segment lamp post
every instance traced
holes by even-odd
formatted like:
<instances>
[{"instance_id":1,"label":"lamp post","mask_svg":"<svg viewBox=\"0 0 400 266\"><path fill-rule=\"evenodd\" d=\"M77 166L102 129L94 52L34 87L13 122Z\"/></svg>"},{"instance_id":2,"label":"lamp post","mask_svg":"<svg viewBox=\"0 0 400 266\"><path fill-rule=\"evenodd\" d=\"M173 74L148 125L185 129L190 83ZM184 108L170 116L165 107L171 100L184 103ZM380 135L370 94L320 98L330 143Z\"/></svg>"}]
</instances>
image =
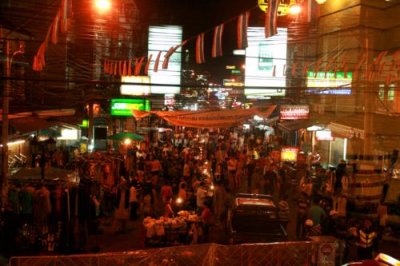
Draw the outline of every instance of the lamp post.
<instances>
[{"instance_id":1,"label":"lamp post","mask_svg":"<svg viewBox=\"0 0 400 266\"><path fill-rule=\"evenodd\" d=\"M39 165L41 168L41 179L44 180L45 176L45 168L47 160L47 156L49 153L50 160L53 153L56 149L56 141L52 138L51 137L46 140L42 141L38 141L36 137L32 139L30 143L32 156L40 155L40 158Z\"/></svg>"}]
</instances>

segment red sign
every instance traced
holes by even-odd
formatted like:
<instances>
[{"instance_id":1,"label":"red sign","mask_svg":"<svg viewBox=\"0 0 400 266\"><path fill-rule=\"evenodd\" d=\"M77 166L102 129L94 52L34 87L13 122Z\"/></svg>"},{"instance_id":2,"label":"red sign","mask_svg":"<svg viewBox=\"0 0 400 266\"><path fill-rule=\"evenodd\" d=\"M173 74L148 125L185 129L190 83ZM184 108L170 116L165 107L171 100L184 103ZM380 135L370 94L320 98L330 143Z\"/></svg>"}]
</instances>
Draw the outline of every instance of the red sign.
<instances>
[{"instance_id":1,"label":"red sign","mask_svg":"<svg viewBox=\"0 0 400 266\"><path fill-rule=\"evenodd\" d=\"M280 119L283 120L291 120L308 119L310 111L309 110L309 106L307 105L281 105L280 110Z\"/></svg>"}]
</instances>

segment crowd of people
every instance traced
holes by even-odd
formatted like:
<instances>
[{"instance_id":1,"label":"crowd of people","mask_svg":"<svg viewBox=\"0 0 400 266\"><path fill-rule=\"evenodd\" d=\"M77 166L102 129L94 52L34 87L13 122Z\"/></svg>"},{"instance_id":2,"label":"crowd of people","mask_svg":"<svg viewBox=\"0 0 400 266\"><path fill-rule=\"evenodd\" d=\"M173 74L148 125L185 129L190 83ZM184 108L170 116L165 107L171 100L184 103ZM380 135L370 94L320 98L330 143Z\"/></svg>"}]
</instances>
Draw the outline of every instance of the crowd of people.
<instances>
[{"instance_id":1,"label":"crowd of people","mask_svg":"<svg viewBox=\"0 0 400 266\"><path fill-rule=\"evenodd\" d=\"M88 205L73 211L79 213L86 210L90 215L79 217L80 234L84 234L98 226L98 220L105 216L112 216L117 227L115 234L126 233L128 221L142 219L149 217L175 217L180 210L188 210L198 214L203 219L205 236L203 241L207 241L212 227L224 225L228 210L236 193L242 192L272 195L275 201L284 226L288 226L292 223L290 217L296 217L294 239L301 240L318 235L333 235L346 243L343 253L345 257L353 240L357 246L360 258L372 257L372 252L377 250L379 235L379 227L369 218L358 220L346 214L348 185L351 177L346 173L346 162L342 161L335 169L326 169L310 159L299 165L294 162L282 162L271 154L275 150L279 150L281 142L277 136L258 135L233 129L213 131L204 130L165 134L162 138L155 138L143 145L122 146L121 150L107 153L114 156L117 152L122 163L108 183L102 182L104 168L99 167L99 177L94 178L85 171L80 170L81 180L90 179L96 184L85 188L78 187L79 196L88 201ZM48 215L62 210L61 201L65 198L53 196L66 191L49 190L42 184L35 189L28 184L26 186L10 189L8 211L24 217L24 224L33 224L36 230L47 231ZM39 210L46 213L41 218L34 209L38 202L46 205ZM68 194L68 210L70 211L70 194ZM27 207L25 203L28 199L33 203ZM15 230L8 233L17 235L19 233ZM46 198L43 202L40 197ZM85 238L78 237L79 241Z\"/></svg>"}]
</instances>

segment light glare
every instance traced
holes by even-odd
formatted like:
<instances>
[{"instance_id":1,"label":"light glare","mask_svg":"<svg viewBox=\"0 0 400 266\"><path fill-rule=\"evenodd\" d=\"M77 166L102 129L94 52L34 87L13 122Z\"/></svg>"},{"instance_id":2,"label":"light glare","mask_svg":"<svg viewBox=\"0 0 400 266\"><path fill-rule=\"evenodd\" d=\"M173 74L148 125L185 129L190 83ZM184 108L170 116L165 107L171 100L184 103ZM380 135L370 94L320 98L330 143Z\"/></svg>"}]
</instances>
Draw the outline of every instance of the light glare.
<instances>
[{"instance_id":1,"label":"light glare","mask_svg":"<svg viewBox=\"0 0 400 266\"><path fill-rule=\"evenodd\" d=\"M111 9L111 4L110 0L95 0L95 5L96 9L100 12L106 12Z\"/></svg>"},{"instance_id":2,"label":"light glare","mask_svg":"<svg viewBox=\"0 0 400 266\"><path fill-rule=\"evenodd\" d=\"M290 7L289 13L292 15L298 15L301 11L301 7L298 5L294 5Z\"/></svg>"}]
</instances>

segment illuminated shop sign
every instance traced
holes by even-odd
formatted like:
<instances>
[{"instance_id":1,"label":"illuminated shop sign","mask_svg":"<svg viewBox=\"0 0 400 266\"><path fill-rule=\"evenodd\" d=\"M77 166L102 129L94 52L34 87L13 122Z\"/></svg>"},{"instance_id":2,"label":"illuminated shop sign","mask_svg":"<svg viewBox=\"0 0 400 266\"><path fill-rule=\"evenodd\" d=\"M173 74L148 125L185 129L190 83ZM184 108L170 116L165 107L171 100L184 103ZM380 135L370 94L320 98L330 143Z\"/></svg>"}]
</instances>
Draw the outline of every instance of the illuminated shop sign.
<instances>
[{"instance_id":1,"label":"illuminated shop sign","mask_svg":"<svg viewBox=\"0 0 400 266\"><path fill-rule=\"evenodd\" d=\"M150 77L148 76L122 76L121 79L122 84L120 88L120 91L121 95L130 95L134 96L149 95L151 91L150 90ZM132 83L130 84L123 84L125 83Z\"/></svg>"},{"instance_id":2,"label":"illuminated shop sign","mask_svg":"<svg viewBox=\"0 0 400 266\"><path fill-rule=\"evenodd\" d=\"M280 110L280 119L283 120L291 120L308 119L310 111L309 110L309 106L307 105L281 105Z\"/></svg>"},{"instance_id":3,"label":"illuminated shop sign","mask_svg":"<svg viewBox=\"0 0 400 266\"><path fill-rule=\"evenodd\" d=\"M297 157L298 155L299 149L295 147L283 147L281 150L281 161L295 162L297 161Z\"/></svg>"},{"instance_id":4,"label":"illuminated shop sign","mask_svg":"<svg viewBox=\"0 0 400 266\"><path fill-rule=\"evenodd\" d=\"M285 69L287 54L287 28L278 28L278 34L266 39L265 34L264 27L248 27L248 47L246 48L245 69L245 94L247 98L254 99L258 99L267 98L273 96L284 96L286 84Z\"/></svg>"},{"instance_id":5,"label":"illuminated shop sign","mask_svg":"<svg viewBox=\"0 0 400 266\"><path fill-rule=\"evenodd\" d=\"M88 128L89 126L89 121L87 119L83 119L82 122L82 124L78 126L80 126L82 128Z\"/></svg>"},{"instance_id":6,"label":"illuminated shop sign","mask_svg":"<svg viewBox=\"0 0 400 266\"><path fill-rule=\"evenodd\" d=\"M328 140L330 141L334 139L332 135L332 132L328 130L318 130L320 131L316 131L316 139L321 141L322 140Z\"/></svg>"},{"instance_id":7,"label":"illuminated shop sign","mask_svg":"<svg viewBox=\"0 0 400 266\"><path fill-rule=\"evenodd\" d=\"M127 116L131 117L133 115L132 112L134 110L146 111L150 111L150 101L147 99L112 99L111 102L111 115L116 116Z\"/></svg>"},{"instance_id":8,"label":"illuminated shop sign","mask_svg":"<svg viewBox=\"0 0 400 266\"><path fill-rule=\"evenodd\" d=\"M306 81L307 88L306 93L313 94L321 94L344 95L351 95L352 72L346 72L346 76L344 72L336 72L336 75L334 71L326 72L319 72L307 71L307 83Z\"/></svg>"},{"instance_id":9,"label":"illuminated shop sign","mask_svg":"<svg viewBox=\"0 0 400 266\"><path fill-rule=\"evenodd\" d=\"M182 33L183 31L181 26L167 25L163 26L149 26L148 52L148 56L152 56L148 72L151 82L151 94L180 94L181 76L181 61L182 55L180 47L173 53L169 60L168 69L162 69L162 64L165 55L169 49L182 43ZM161 53L158 71L154 73L154 66L157 56L161 50ZM163 84L169 84L166 86Z\"/></svg>"},{"instance_id":10,"label":"illuminated shop sign","mask_svg":"<svg viewBox=\"0 0 400 266\"><path fill-rule=\"evenodd\" d=\"M278 16L285 16L289 14L290 12L290 7L297 4L296 0L284 0L286 1L281 1L278 8ZM268 0L258 0L258 5L260 9L264 12L266 12L268 8Z\"/></svg>"}]
</instances>

